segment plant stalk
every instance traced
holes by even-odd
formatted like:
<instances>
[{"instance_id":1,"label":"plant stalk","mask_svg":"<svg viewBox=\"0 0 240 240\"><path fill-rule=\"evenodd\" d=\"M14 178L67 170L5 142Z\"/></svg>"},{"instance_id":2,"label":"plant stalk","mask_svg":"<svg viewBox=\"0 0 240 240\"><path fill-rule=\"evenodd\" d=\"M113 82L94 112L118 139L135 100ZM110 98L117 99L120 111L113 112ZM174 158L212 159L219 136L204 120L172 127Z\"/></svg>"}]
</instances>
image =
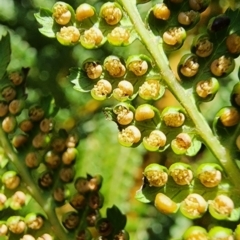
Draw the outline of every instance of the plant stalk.
<instances>
[{"instance_id":1,"label":"plant stalk","mask_svg":"<svg viewBox=\"0 0 240 240\"><path fill-rule=\"evenodd\" d=\"M21 160L14 150L5 133L1 127L0 128L0 143L8 157L15 166L27 189L31 195L38 203L43 209L45 212L55 234L59 240L64 240L68 239L68 235L67 234L61 226L55 213L52 208L49 204L51 204L52 203L48 201L48 197L45 196L37 187L33 181L26 166L25 165Z\"/></svg>"},{"instance_id":2,"label":"plant stalk","mask_svg":"<svg viewBox=\"0 0 240 240\"><path fill-rule=\"evenodd\" d=\"M159 67L161 76L171 91L185 109L189 116L192 120L199 135L210 150L216 158L217 158L227 174L228 178L235 187L240 191L239 179L240 172L238 167L235 161L231 156L229 150L222 146L218 139L213 133L207 122L204 117L199 111L196 105L192 99L192 94L188 92L182 87L180 83L176 78L173 72L170 67L166 61L166 57L164 51L160 48L159 44L154 36L146 27L142 20L134 1L126 0L121 0L122 4L134 26L146 47L149 51L154 59L157 66Z\"/></svg>"}]
</instances>

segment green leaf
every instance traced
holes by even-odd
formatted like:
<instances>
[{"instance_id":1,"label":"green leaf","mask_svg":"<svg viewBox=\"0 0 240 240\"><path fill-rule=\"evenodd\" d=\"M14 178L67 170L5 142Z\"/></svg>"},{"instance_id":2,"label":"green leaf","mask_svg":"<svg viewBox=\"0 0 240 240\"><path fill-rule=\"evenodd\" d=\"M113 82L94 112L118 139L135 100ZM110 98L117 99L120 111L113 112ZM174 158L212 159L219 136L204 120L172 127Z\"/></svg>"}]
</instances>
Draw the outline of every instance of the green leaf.
<instances>
[{"instance_id":1,"label":"green leaf","mask_svg":"<svg viewBox=\"0 0 240 240\"><path fill-rule=\"evenodd\" d=\"M191 147L187 150L186 155L189 156L195 156L199 151L202 145L202 143L195 138L193 139L192 140Z\"/></svg>"},{"instance_id":2,"label":"green leaf","mask_svg":"<svg viewBox=\"0 0 240 240\"><path fill-rule=\"evenodd\" d=\"M149 203L154 201L156 195L160 192L164 192L165 187L154 187L144 186L136 192L135 198L139 201L145 203Z\"/></svg>"},{"instance_id":3,"label":"green leaf","mask_svg":"<svg viewBox=\"0 0 240 240\"><path fill-rule=\"evenodd\" d=\"M151 0L137 0L137 2L136 0L137 4L143 4L149 2Z\"/></svg>"},{"instance_id":4,"label":"green leaf","mask_svg":"<svg viewBox=\"0 0 240 240\"><path fill-rule=\"evenodd\" d=\"M240 218L240 209L239 208L237 209L233 209L232 213L231 214L227 219L229 221L238 221Z\"/></svg>"},{"instance_id":5,"label":"green leaf","mask_svg":"<svg viewBox=\"0 0 240 240\"><path fill-rule=\"evenodd\" d=\"M8 31L4 37L3 35L0 41L0 78L1 80L6 71L8 65L10 61L11 50L10 43L10 36Z\"/></svg>"},{"instance_id":6,"label":"green leaf","mask_svg":"<svg viewBox=\"0 0 240 240\"><path fill-rule=\"evenodd\" d=\"M81 92L90 92L93 87L94 87L95 81L88 78L86 74L82 69L78 68L72 68L68 71L70 71L70 76L69 74L68 78L74 85L74 89Z\"/></svg>"},{"instance_id":7,"label":"green leaf","mask_svg":"<svg viewBox=\"0 0 240 240\"><path fill-rule=\"evenodd\" d=\"M114 232L117 233L118 233L125 228L125 227L127 220L126 216L122 214L120 210L114 204L112 208L107 208L106 213L107 211L107 218L111 223L114 227Z\"/></svg>"},{"instance_id":8,"label":"green leaf","mask_svg":"<svg viewBox=\"0 0 240 240\"><path fill-rule=\"evenodd\" d=\"M136 191L135 198L136 199L141 202L144 203L149 203L152 201L150 200L143 194L142 189L138 189L140 190Z\"/></svg>"},{"instance_id":9,"label":"green leaf","mask_svg":"<svg viewBox=\"0 0 240 240\"><path fill-rule=\"evenodd\" d=\"M58 32L60 28L54 21L52 17L52 11L51 11L48 9L41 8L39 12L35 14L34 15L36 19L42 26L39 30L42 34L50 38L55 38L56 31L57 32Z\"/></svg>"}]
</instances>

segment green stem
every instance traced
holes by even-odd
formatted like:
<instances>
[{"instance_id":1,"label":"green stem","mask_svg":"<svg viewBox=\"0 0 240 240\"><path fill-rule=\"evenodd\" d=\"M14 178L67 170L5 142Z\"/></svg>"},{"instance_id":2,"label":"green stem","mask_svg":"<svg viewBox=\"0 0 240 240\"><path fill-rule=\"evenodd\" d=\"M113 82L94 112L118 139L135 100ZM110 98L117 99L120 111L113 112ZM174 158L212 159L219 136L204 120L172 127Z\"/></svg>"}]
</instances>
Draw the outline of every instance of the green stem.
<instances>
[{"instance_id":1,"label":"green stem","mask_svg":"<svg viewBox=\"0 0 240 240\"><path fill-rule=\"evenodd\" d=\"M135 28L142 40L154 59L161 72L161 76L171 91L179 101L182 106L183 106L194 123L197 131L205 144L206 144L216 158L218 159L228 175L228 177L231 182L235 187L239 188L239 182L238 178L240 174L240 172L234 159L232 159L228 149L224 148L219 141L216 136L214 136L212 131L204 117L198 110L197 106L192 99L192 94L188 92L184 89L176 78L165 59L167 59L162 49L161 50L158 43L154 36L150 37L151 33L146 28L133 1L129 0L121 0L122 4L125 9Z\"/></svg>"},{"instance_id":2,"label":"green stem","mask_svg":"<svg viewBox=\"0 0 240 240\"><path fill-rule=\"evenodd\" d=\"M35 184L32 179L27 168L19 158L19 157L14 150L6 135L1 127L0 128L0 143L9 159L10 159L17 169L18 173L21 177L25 184L27 189L31 195L38 203L43 209L45 212L52 227L52 229L59 240L64 240L68 239L68 236L60 224L58 219L56 215L51 206L51 201L49 201L50 197L48 196L46 197Z\"/></svg>"}]
</instances>

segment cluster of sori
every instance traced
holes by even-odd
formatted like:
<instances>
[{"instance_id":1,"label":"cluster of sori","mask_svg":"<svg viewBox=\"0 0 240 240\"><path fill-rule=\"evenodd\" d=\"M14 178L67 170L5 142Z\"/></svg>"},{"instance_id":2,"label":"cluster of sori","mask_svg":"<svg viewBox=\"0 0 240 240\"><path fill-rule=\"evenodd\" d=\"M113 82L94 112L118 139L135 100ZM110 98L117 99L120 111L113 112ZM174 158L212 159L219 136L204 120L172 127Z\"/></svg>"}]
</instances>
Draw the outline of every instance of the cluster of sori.
<instances>
[{"instance_id":1,"label":"cluster of sori","mask_svg":"<svg viewBox=\"0 0 240 240\"><path fill-rule=\"evenodd\" d=\"M200 34L195 33L193 38L189 40L190 47L189 48L191 52L181 56L177 68L177 74L184 87L193 89L194 96L198 102L207 101L211 101L219 90L219 78L227 77L235 68L235 58L239 57L240 49L240 41L239 28L235 21L240 10L235 10L227 9L225 13L212 17L206 24L207 26L200 30ZM210 1L193 1L189 0L189 2L171 0L154 5L148 14L147 21L150 28L156 36L162 36L163 45L163 49L166 53L176 50L182 46L187 36L186 31L194 27L199 22L201 14L208 8Z\"/></svg>"},{"instance_id":2,"label":"cluster of sori","mask_svg":"<svg viewBox=\"0 0 240 240\"><path fill-rule=\"evenodd\" d=\"M57 205L61 205L65 202L64 209L66 206L66 200L69 207L68 211L63 214L62 219L62 223L65 228L69 231L75 231L74 239L79 240L84 240L99 239L108 240L112 239L121 240L129 239L128 233L124 229L126 222L126 217L122 215L116 206L109 209L107 209L107 213L105 217L103 217L100 211L103 205L103 195L99 191L101 187L102 181L101 175L91 176L88 173L87 177L77 177L74 182L74 190L67 189L65 186L61 185L56 187L53 191L53 197ZM115 224L114 218L118 218L120 222Z\"/></svg>"},{"instance_id":3,"label":"cluster of sori","mask_svg":"<svg viewBox=\"0 0 240 240\"><path fill-rule=\"evenodd\" d=\"M120 45L127 45L131 41L131 28L128 26L119 26L120 21L124 19L124 15L122 7L118 3L114 2L108 2L104 3L97 9L89 4L87 3L80 4L75 10L68 4L64 2L56 2L53 7L49 13L52 17L52 24L54 27L51 37L56 37L59 42L64 45L70 45L81 44L84 48L89 49L97 48L108 42L111 44L119 46Z\"/></svg>"},{"instance_id":4,"label":"cluster of sori","mask_svg":"<svg viewBox=\"0 0 240 240\"><path fill-rule=\"evenodd\" d=\"M178 63L178 75L183 82L191 79L191 86L193 86L195 96L198 101L211 101L219 90L219 78L226 77L235 69L235 61L234 59L238 57L240 52L240 36L238 35L234 20L235 15L237 11L226 10L225 14L219 15L210 19L206 31L194 37L191 46L191 53L184 54ZM222 39L222 41L217 41L218 37Z\"/></svg>"},{"instance_id":5,"label":"cluster of sori","mask_svg":"<svg viewBox=\"0 0 240 240\"><path fill-rule=\"evenodd\" d=\"M30 169L39 173L37 169L41 169L41 173L38 180L39 186L46 188L53 186L53 175L59 174L61 180L66 183L71 181L74 177L74 170L72 167L77 155L77 151L76 147L79 140L77 134L69 133L65 129L56 130L54 123L54 107L49 98L43 103L32 104L29 106L27 99L27 90L25 86L25 76L19 72L14 72L9 75L9 83L2 87L1 92L1 97L2 99L0 104L1 116L2 119L1 124L2 129L6 134L16 152L22 154L26 165ZM53 174L56 169L61 169L57 171Z\"/></svg>"},{"instance_id":6,"label":"cluster of sori","mask_svg":"<svg viewBox=\"0 0 240 240\"><path fill-rule=\"evenodd\" d=\"M109 2L103 3L100 7L96 4L96 8L86 3L81 4L74 12L71 6L63 2L56 2L51 10L41 9L39 13L35 14L36 19L43 26L38 30L48 37L57 38L62 45L80 44L84 48L93 50L110 44L112 46L129 46L134 40L139 39L132 24L121 6L116 2ZM74 83L77 90L85 92L90 92L94 99L102 101L109 97L112 97L119 101L125 101L132 100L138 95L145 100L157 100L162 96L166 88L161 84L159 74L154 65L145 47L141 44L144 50L140 55L139 52L130 54L123 54L128 57L116 54L107 54L108 50L104 56L100 56L91 54L81 57L81 67L77 69L79 75ZM74 73L68 79L74 80ZM53 21L49 25L49 15ZM70 39L76 37L76 42Z\"/></svg>"},{"instance_id":7,"label":"cluster of sori","mask_svg":"<svg viewBox=\"0 0 240 240\"><path fill-rule=\"evenodd\" d=\"M108 55L101 61L97 59L87 58L83 63L81 69L76 69L74 68L70 69L70 74L69 78L75 86L75 89L85 92L90 92L92 97L97 100L102 101L108 98L112 98L120 102L132 101L134 99L138 96L144 101L158 100L162 97L165 91L165 85L161 82L161 78L153 66L152 61L146 54L134 54L127 57L126 62L123 58L116 55Z\"/></svg>"},{"instance_id":8,"label":"cluster of sori","mask_svg":"<svg viewBox=\"0 0 240 240\"><path fill-rule=\"evenodd\" d=\"M119 129L118 138L120 144L127 147L135 147L142 143L147 150L163 152L170 147L175 154L193 156L200 150L201 146L200 138L194 125L187 112L182 107L167 107L161 110L153 106L153 102L161 98L164 94L166 86L172 90L172 86L167 86L161 78L161 73L164 69L159 70L148 51L135 31L135 26L128 20L128 15L121 5L121 1L100 3L92 6L87 3L83 3L74 11L71 6L63 2L57 2L51 10L40 9L40 13L35 15L37 20L42 26L39 31L48 37L56 38L62 45L81 45L83 55L81 60L82 64L80 68L71 68L69 78L73 83L75 89L82 92L90 92L93 98L101 101L111 97L119 102L116 106L104 109L106 116L117 123ZM210 0L172 0L155 2L138 0L139 5L143 4L147 9L144 17L145 25L163 57L167 59L169 53L182 47L187 37L187 31L197 26L193 34L195 38L189 38L189 53L179 57L176 76L184 89L188 90L189 96L196 104L213 100L221 85L220 79L228 76L235 68L235 59L240 55L240 30L236 20L240 11L228 9L219 15L211 11ZM239 206L232 196L227 180L223 178L223 170L218 164L206 164L200 165L194 174L190 165L175 163L168 169L157 164L150 165L144 171L144 183L139 195L146 201L148 196L155 196L149 202L153 201L160 212L167 214L175 213L179 210L184 215L190 219L200 218L206 213L219 220L239 221ZM238 82L233 88L230 99L232 106L225 107L218 112L213 123L213 129L217 135L230 135L235 131L240 119L239 108L239 86ZM234 231L220 227L213 227L208 232L200 227L196 226L189 229L184 235L183 239L239 239L239 228ZM208 8L211 13L206 18L206 27L200 20ZM240 147L240 137L234 134L238 151ZM176 188L183 189L183 194L176 194ZM98 51L101 46L103 51Z\"/></svg>"},{"instance_id":9,"label":"cluster of sori","mask_svg":"<svg viewBox=\"0 0 240 240\"><path fill-rule=\"evenodd\" d=\"M184 163L178 162L171 165L168 169L161 165L155 163L149 164L144 170L143 177L143 185L141 191L145 193L145 197L149 197L149 202L153 201L154 204L157 210L164 214L173 214L179 212L186 217L193 220L201 218L204 214L208 214L213 218L220 221L224 220L236 222L239 221L240 213L239 203L234 203L234 195L226 186L226 180L224 177L223 171L220 165L213 163L206 163L199 165L195 172L193 171L191 165ZM235 231L235 238L233 236L233 232L231 229L220 227L221 226L211 227L208 234L204 227L194 226L189 228L183 236L183 240L197 239L239 239L239 226ZM178 194L173 190L178 188Z\"/></svg>"},{"instance_id":10,"label":"cluster of sori","mask_svg":"<svg viewBox=\"0 0 240 240\"><path fill-rule=\"evenodd\" d=\"M45 217L40 213L36 213L35 209L30 208L28 209L26 208L31 200L31 197L24 188L20 187L21 180L19 176L15 171L6 170L3 174L1 179L2 185L0 196L0 209L2 215L0 225L0 235L2 239L10 239L33 240L53 240L54 238L43 227L45 221ZM1 158L6 158L4 155L4 149L1 149ZM36 238L31 235L33 231L38 233ZM5 168L0 169L5 171Z\"/></svg>"},{"instance_id":11,"label":"cluster of sori","mask_svg":"<svg viewBox=\"0 0 240 240\"><path fill-rule=\"evenodd\" d=\"M103 205L103 195L99 192L102 182L102 178L100 175L94 176L87 174L87 177L79 177L77 173L76 164L78 153L77 146L79 142L78 132L71 130L57 129L57 118L55 118L57 109L53 102L52 98L46 98L39 100L37 104L28 101L28 93L29 89L26 86L26 78L28 69L22 69L22 71L13 72L4 78L1 90L0 112L2 137L1 162L1 187L0 200L1 210L4 216L0 224L0 236L5 237L4 239L39 240L49 240L54 239L59 236L50 230L51 220L48 224L49 229L47 231L46 221L47 223L49 211L56 211L53 209L59 209L59 226L69 232L69 238L79 240L88 239L128 239L128 234L124 229L126 222L126 217L120 213L117 206L107 210L107 216L103 217L100 210ZM36 205L38 201L38 196L33 196L36 191L40 192L46 200L46 207L44 201L40 201L41 207L34 208L33 201ZM124 220L120 223L115 223L115 217ZM44 211L50 203L52 209ZM33 183L24 182L27 179ZM41 233L44 229L48 233ZM40 213L34 213L38 209ZM21 174L30 176L29 177L23 176Z\"/></svg>"},{"instance_id":12,"label":"cluster of sori","mask_svg":"<svg viewBox=\"0 0 240 240\"><path fill-rule=\"evenodd\" d=\"M185 111L179 107L166 107L160 111L160 110L150 104L146 103L140 105L135 108L134 106L126 102L123 102L116 105L112 108L105 108L105 112L110 116L112 120L116 122L119 128L118 140L123 146L134 147L142 143L145 148L150 151L163 151L170 146L174 153L179 154L193 155L194 152L196 153L200 148L201 144L195 137L195 133L192 127ZM216 114L213 124L214 130L217 135L227 134L225 133L227 132L223 130L227 128L230 135L235 131L240 120L239 103L239 95L240 87L239 83L236 83L233 88L231 93L230 100L233 106L227 106L220 109ZM236 139L236 144L238 150L239 148L239 135ZM195 147L197 143L200 147ZM196 151L192 151L194 147Z\"/></svg>"},{"instance_id":13,"label":"cluster of sori","mask_svg":"<svg viewBox=\"0 0 240 240\"><path fill-rule=\"evenodd\" d=\"M221 166L215 163L204 163L198 166L195 174L192 169L192 168L189 164L178 162L171 165L168 169L165 167L156 163L151 164L146 167L143 174L145 179L144 178L144 182L150 187L162 187L166 185L170 180L169 184L177 184L178 187L183 186L194 187L195 184L201 183L204 187L211 188L218 187L222 180L223 176L223 171Z\"/></svg>"},{"instance_id":14,"label":"cluster of sori","mask_svg":"<svg viewBox=\"0 0 240 240\"><path fill-rule=\"evenodd\" d=\"M22 71L10 73L6 81L2 80L0 107L1 129L5 136L1 135L2 140L1 155L1 212L0 235L2 239L41 240L52 240L53 238L49 231L44 228L45 216L41 211L37 212L39 208L34 209L32 205L33 200L16 168L8 158L13 154L14 161L26 168L37 168L41 162L38 154L43 154L47 150L47 146L45 140L49 132L50 124L49 119L45 118L43 109L39 106L34 106L27 108L25 101L27 97L25 90L25 82L28 69L22 69ZM33 231L38 232L37 237L32 236ZM9 144L10 148L5 145L4 137ZM32 158L27 152L31 151Z\"/></svg>"},{"instance_id":15,"label":"cluster of sori","mask_svg":"<svg viewBox=\"0 0 240 240\"><path fill-rule=\"evenodd\" d=\"M201 35L196 36L193 41L192 48L193 54L184 55L179 65L179 71L183 76L188 77L192 77L196 75L200 67L200 60L198 63L198 58L204 58L204 61L209 60L214 52L214 60L209 64L211 73L214 77L224 77L228 75L235 67L234 58L238 57L240 52L240 36L236 33L228 34L231 29L230 17L226 15L231 13L226 12L226 14L220 15L209 20L208 28L208 33ZM214 40L217 34L224 34L225 37L223 42L221 44L223 49L218 52L214 46ZM205 98L202 95L197 92L199 96ZM225 52L225 54L221 55L222 52ZM230 28L228 31L228 26Z\"/></svg>"},{"instance_id":16,"label":"cluster of sori","mask_svg":"<svg viewBox=\"0 0 240 240\"><path fill-rule=\"evenodd\" d=\"M209 71L213 77L223 77L228 75L234 68L234 59L240 54L240 39L234 20L234 14L237 14L237 11L232 11L228 9L225 13L214 17L209 20L206 30L199 35L196 35L193 40L190 48L192 53L190 54L183 55L178 67L178 73L181 79L188 79L192 77L196 78L197 73L201 71L201 65L208 65L206 71ZM188 3L181 1L170 0L169 2L156 4L150 11L147 20L154 33L160 33L163 40L163 47L165 51L171 51L181 47L187 35L186 31L194 27L199 22L201 13L206 10L210 2L208 1L190 1ZM215 43L219 36L223 41ZM199 97L206 98L205 93L202 97L200 92ZM157 27L157 31L153 28ZM207 60L209 64L205 64Z\"/></svg>"},{"instance_id":17,"label":"cluster of sori","mask_svg":"<svg viewBox=\"0 0 240 240\"><path fill-rule=\"evenodd\" d=\"M75 89L86 92L90 91L93 98L100 100L104 100L111 97L121 102L113 108L106 110L112 115L112 119L119 125L120 132L118 137L121 144L125 146L137 146L142 141L147 150L154 151L163 151L170 145L175 153L182 154L193 155L192 150L197 144L200 148L199 142L193 143L193 139L192 129L186 126L189 124L182 109L164 109L159 118L159 111L152 106L146 104L135 107L123 102L128 102L133 101L136 96L140 97L141 101L152 101L160 99L164 94L166 87L151 59L147 54L145 54L127 56L126 60L116 55L106 56L102 61L88 57L83 63L81 69L72 69L69 78L75 85ZM235 58L240 54L240 38L238 35L238 27L234 20L237 16L239 10L233 11L228 9L225 13L214 17L210 19L205 30L200 35L196 35L193 40L191 46L191 53L186 54L181 58L177 68L179 77L184 87L189 88L193 88L192 92L196 102L210 101L214 98L220 87L219 78L225 77L235 69ZM150 8L146 18L147 23L154 34L162 37L163 41L163 48L166 52L175 50L181 47L185 39L187 30L194 27L199 21L201 13L208 7L209 3L202 1L190 1L186 3L181 1L170 1L165 3L158 3ZM233 106L221 109L216 116L217 122L219 118L224 127L231 127L236 125L239 121L238 101L237 94L239 88L237 83L233 90L231 99ZM175 39L176 36L181 37L181 41ZM175 136L169 133L175 132ZM168 41L173 41L174 37L174 44ZM221 42L216 40L222 38ZM169 28L170 25L175 27ZM178 131L182 128L182 132Z\"/></svg>"},{"instance_id":18,"label":"cluster of sori","mask_svg":"<svg viewBox=\"0 0 240 240\"><path fill-rule=\"evenodd\" d=\"M119 57L117 49L113 55L107 54L109 51L107 46L106 54L92 53L88 56L83 58L81 68L71 69L69 79L75 84L74 88L83 92L90 92L93 98L100 101L112 97L121 102L130 102L138 95L142 101L152 101L160 99L164 94L166 86L162 80L158 70L146 49L140 54L123 54L121 49ZM227 9L224 13L211 18L199 35L195 34L190 47L191 53L184 54L179 61L177 69L177 75L185 88L192 88L193 96L197 102L210 101L214 98L220 87L219 78L227 76L235 67L235 58L239 56L240 50L240 44L239 27L235 20L240 10ZM42 26L39 30L48 37L56 37L63 44L67 44L63 40L64 36L72 44L71 38L77 31L78 37L74 43L80 43L83 47L88 49L104 47L106 42L120 46L130 46L135 47L132 40L140 39L134 30L134 26L129 20L127 14L118 2L108 2L94 6L84 3L75 10L69 5L63 2L58 2L49 10L42 9L35 17ZM152 37L156 37L156 42L161 37L159 45L165 52L174 51L182 46L187 36L186 32L200 22L201 15L210 7L210 1L194 0L185 1L179 0L170 0L152 4L147 3L151 1L144 1L148 10L144 19ZM127 146L134 146L143 140L148 150L162 148L168 145L165 136L167 132L156 130L151 134L144 128L145 135L142 136L142 129L137 129L133 120L138 122L156 118L156 111L145 106L138 106L134 117L133 108L124 104L119 104L111 111L118 117L113 117L126 134L120 134L120 142ZM238 99L234 97L232 107L226 109L226 113L221 119L226 127L236 125L239 119L239 114L236 106ZM172 114L175 118L164 121L170 127L183 127L185 119L184 112ZM239 87L235 86L232 95L236 96ZM191 142L191 136L185 136L190 134L184 133L184 138L188 138L188 142ZM187 143L188 149L192 143ZM97 40L100 33L101 39ZM141 114L136 113L141 109ZM49 24L49 16L52 20ZM158 142L155 138L161 138ZM154 139L151 141L150 134ZM215 117L219 119L219 114ZM185 132L190 132L188 128ZM150 136L146 136L147 131ZM186 153L186 149L181 152ZM125 36L129 37L123 40ZM182 142L182 134L180 137Z\"/></svg>"},{"instance_id":19,"label":"cluster of sori","mask_svg":"<svg viewBox=\"0 0 240 240\"><path fill-rule=\"evenodd\" d=\"M123 59L122 61L118 56L113 55L107 56L104 60L102 65L101 63L93 60L84 62L83 72L83 76L85 75L90 80L88 85L91 86L91 94L94 99L99 100L104 100L108 97L112 97L118 101L122 102L132 100L137 96L141 97L144 100L156 100L163 96L165 89L164 85L160 83L160 79L158 75L153 72L151 60L148 56L141 54L137 55L133 55L129 56L125 63Z\"/></svg>"},{"instance_id":20,"label":"cluster of sori","mask_svg":"<svg viewBox=\"0 0 240 240\"><path fill-rule=\"evenodd\" d=\"M199 226L192 226L185 232L183 236L183 240L199 239L200 240L219 239L238 240L239 240L240 236L240 225L238 225L234 232L229 228L224 227L220 226L215 226L211 228L208 232L203 228Z\"/></svg>"},{"instance_id":21,"label":"cluster of sori","mask_svg":"<svg viewBox=\"0 0 240 240\"><path fill-rule=\"evenodd\" d=\"M206 1L191 0L187 1L179 0L172 0L168 1L161 1L153 6L149 11L146 20L149 26L155 35L161 36L163 43L163 47L166 52L172 51L176 50L182 46L185 40L187 35L186 31L191 29L200 21L201 13L206 10L209 5L210 1L206 0Z\"/></svg>"},{"instance_id":22,"label":"cluster of sori","mask_svg":"<svg viewBox=\"0 0 240 240\"><path fill-rule=\"evenodd\" d=\"M147 103L139 105L136 109L130 103L118 103L115 107L105 109L106 114L110 115L112 120L116 122L120 130L118 136L119 143L127 147L134 147L142 143L145 148L150 151L164 151L169 147L177 154L182 154L193 155L201 148L201 144L195 137L194 131L192 130L191 126L187 126L189 121L184 110L179 107L166 107L161 112L155 107Z\"/></svg>"}]
</instances>

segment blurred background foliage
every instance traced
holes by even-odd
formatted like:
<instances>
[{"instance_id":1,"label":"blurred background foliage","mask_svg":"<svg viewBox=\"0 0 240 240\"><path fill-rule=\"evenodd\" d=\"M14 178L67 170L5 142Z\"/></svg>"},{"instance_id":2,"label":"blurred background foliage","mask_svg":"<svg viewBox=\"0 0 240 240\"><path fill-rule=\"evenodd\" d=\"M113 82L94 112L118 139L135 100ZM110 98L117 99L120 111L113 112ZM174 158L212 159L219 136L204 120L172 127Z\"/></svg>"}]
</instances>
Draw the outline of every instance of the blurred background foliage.
<instances>
[{"instance_id":1,"label":"blurred background foliage","mask_svg":"<svg viewBox=\"0 0 240 240\"><path fill-rule=\"evenodd\" d=\"M127 229L131 235L131 239L137 240L160 239L178 238L192 222L180 216L167 217L157 212L153 206L140 203L134 199L135 192L141 186L143 168L151 162L171 164L174 160L171 155L167 156L156 153L148 153L141 147L130 149L122 147L117 143L117 126L112 122L106 121L102 110L103 104L92 99L89 94L84 94L73 90L72 85L67 78L69 68L79 66L81 59L81 53L79 47L66 47L59 44L56 40L44 37L38 30L39 26L34 17L40 7L51 8L56 1L52 0L0 0L0 35L6 30L10 32L11 36L12 58L8 71L12 71L24 67L30 67L29 75L27 84L30 89L28 94L35 99L42 95L51 94L60 108L58 115L62 127L69 129L76 127L81 137L79 148L78 175L93 174L102 174L104 181L102 191L105 198L105 208L110 207L114 204L118 206L122 212L128 215ZM216 99L210 103L204 104L201 108L210 122L217 111L223 104L229 105L228 93L236 81L236 70L231 76L235 81L223 79L221 83L224 87ZM176 105L176 102L168 91L161 101L155 103L157 107L162 108L168 105ZM183 52L189 48L190 41L186 41L182 49L172 54L171 58L173 70L175 60L180 58ZM76 0L65 1L75 8L84 1ZM116 102L108 100L104 105L109 106ZM90 4L95 1L86 1ZM181 159L186 162L190 159Z\"/></svg>"}]
</instances>

